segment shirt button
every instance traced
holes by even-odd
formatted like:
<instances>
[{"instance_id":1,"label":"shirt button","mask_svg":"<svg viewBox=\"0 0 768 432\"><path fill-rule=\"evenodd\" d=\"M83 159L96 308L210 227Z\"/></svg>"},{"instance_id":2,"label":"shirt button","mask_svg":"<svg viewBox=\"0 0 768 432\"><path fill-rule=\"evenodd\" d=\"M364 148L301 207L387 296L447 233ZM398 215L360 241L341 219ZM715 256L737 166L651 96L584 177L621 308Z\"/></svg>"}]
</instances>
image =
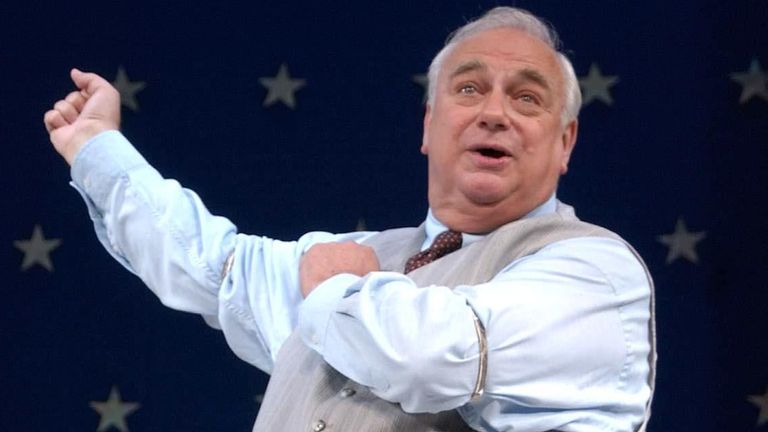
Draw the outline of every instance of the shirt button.
<instances>
[{"instance_id":1,"label":"shirt button","mask_svg":"<svg viewBox=\"0 0 768 432\"><path fill-rule=\"evenodd\" d=\"M353 396L356 392L354 389L350 388L345 388L341 390L340 395L343 398L345 398Z\"/></svg>"},{"instance_id":2,"label":"shirt button","mask_svg":"<svg viewBox=\"0 0 768 432\"><path fill-rule=\"evenodd\" d=\"M314 425L313 430L315 432L319 432L323 431L326 427L326 423L322 420L318 420Z\"/></svg>"}]
</instances>

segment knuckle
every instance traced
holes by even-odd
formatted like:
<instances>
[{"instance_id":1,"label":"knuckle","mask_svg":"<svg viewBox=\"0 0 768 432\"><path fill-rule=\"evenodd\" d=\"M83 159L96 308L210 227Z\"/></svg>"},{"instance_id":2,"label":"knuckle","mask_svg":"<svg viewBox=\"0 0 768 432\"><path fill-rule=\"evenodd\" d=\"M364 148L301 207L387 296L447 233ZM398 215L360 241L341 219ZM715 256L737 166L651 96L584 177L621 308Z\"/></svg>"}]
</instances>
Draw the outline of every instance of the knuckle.
<instances>
[{"instance_id":1,"label":"knuckle","mask_svg":"<svg viewBox=\"0 0 768 432\"><path fill-rule=\"evenodd\" d=\"M48 120L52 122L54 122L60 119L61 118L61 114L59 111L55 110L51 110L48 114Z\"/></svg>"},{"instance_id":2,"label":"knuckle","mask_svg":"<svg viewBox=\"0 0 768 432\"><path fill-rule=\"evenodd\" d=\"M82 95L77 91L73 91L66 96L65 101L72 103L79 101L82 97Z\"/></svg>"},{"instance_id":3,"label":"knuckle","mask_svg":"<svg viewBox=\"0 0 768 432\"><path fill-rule=\"evenodd\" d=\"M57 102L56 103L54 106L57 110L61 111L70 109L71 105L67 102L63 100L61 100Z\"/></svg>"}]
</instances>

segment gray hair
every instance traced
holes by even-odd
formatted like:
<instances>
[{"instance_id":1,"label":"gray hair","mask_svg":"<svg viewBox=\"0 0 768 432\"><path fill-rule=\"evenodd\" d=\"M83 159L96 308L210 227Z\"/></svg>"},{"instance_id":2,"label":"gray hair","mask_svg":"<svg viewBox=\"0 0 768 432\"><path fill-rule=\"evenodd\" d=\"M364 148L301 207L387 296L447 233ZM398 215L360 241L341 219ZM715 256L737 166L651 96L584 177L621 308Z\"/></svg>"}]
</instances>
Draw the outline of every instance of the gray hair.
<instances>
[{"instance_id":1,"label":"gray hair","mask_svg":"<svg viewBox=\"0 0 768 432\"><path fill-rule=\"evenodd\" d=\"M581 105L581 93L573 66L567 57L559 51L560 41L554 28L542 20L525 10L511 7L495 7L481 17L469 22L452 33L448 38L444 46L433 59L428 69L428 90L427 105L433 105L436 92L438 75L445 59L457 44L471 36L489 30L500 28L510 28L524 31L525 33L542 41L556 52L563 74L564 81L565 101L561 118L563 126L577 118Z\"/></svg>"}]
</instances>

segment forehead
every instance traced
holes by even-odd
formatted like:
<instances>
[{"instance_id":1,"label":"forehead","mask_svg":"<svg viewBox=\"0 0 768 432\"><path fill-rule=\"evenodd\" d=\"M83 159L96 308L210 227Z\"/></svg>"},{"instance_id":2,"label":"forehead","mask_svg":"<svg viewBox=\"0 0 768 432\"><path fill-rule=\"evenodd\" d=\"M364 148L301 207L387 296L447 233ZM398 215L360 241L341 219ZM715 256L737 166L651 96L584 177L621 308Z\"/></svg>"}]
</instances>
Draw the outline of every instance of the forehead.
<instances>
[{"instance_id":1,"label":"forehead","mask_svg":"<svg viewBox=\"0 0 768 432\"><path fill-rule=\"evenodd\" d=\"M499 28L484 31L469 37L456 44L447 57L440 74L453 74L456 69L469 62L478 62L495 72L516 72L523 69L533 69L559 85L562 81L562 72L555 51L545 43L521 30L508 28Z\"/></svg>"}]
</instances>

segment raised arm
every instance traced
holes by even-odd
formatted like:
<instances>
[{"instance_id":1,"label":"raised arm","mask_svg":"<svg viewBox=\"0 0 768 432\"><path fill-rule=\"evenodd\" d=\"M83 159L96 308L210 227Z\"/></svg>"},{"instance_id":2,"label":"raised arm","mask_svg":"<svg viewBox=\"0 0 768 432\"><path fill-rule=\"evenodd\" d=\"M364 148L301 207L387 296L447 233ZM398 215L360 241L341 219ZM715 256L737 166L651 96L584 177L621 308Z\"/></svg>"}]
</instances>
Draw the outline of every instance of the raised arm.
<instances>
[{"instance_id":1,"label":"raised arm","mask_svg":"<svg viewBox=\"0 0 768 432\"><path fill-rule=\"evenodd\" d=\"M275 354L296 323L297 307L302 299L298 279L299 260L303 252L316 242L337 241L340 237L324 233L309 234L294 242L284 242L259 236L238 234L235 225L226 218L211 214L197 194L156 171L118 130L120 122L119 93L105 80L97 75L73 69L71 75L78 90L70 93L45 114L44 121L54 147L72 167L72 184L82 195L88 207L98 239L108 252L127 269L135 274L169 307L202 315L211 326L222 329L229 345L241 358L269 372Z\"/></svg>"}]
</instances>

